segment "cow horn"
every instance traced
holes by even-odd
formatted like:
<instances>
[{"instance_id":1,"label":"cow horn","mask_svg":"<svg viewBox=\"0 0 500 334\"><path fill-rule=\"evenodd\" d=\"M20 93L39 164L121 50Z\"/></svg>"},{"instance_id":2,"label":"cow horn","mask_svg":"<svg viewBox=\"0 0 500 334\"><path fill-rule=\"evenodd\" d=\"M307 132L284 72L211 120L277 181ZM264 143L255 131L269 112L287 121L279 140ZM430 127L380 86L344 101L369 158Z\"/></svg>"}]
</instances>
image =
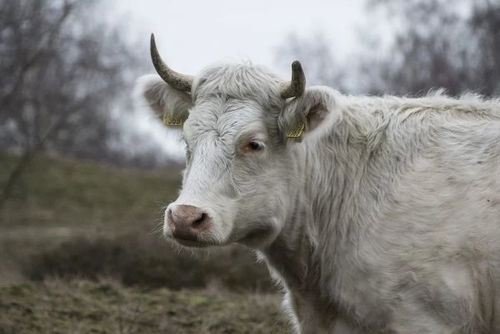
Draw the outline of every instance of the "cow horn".
<instances>
[{"instance_id":1,"label":"cow horn","mask_svg":"<svg viewBox=\"0 0 500 334\"><path fill-rule=\"evenodd\" d=\"M285 99L293 97L297 97L303 94L305 89L305 85L306 81L304 73L300 62L296 60L296 61L292 62L292 78L290 82L283 85L280 95L283 99Z\"/></svg>"},{"instance_id":2,"label":"cow horn","mask_svg":"<svg viewBox=\"0 0 500 334\"><path fill-rule=\"evenodd\" d=\"M162 79L171 86L176 89L182 91L190 93L193 81L193 77L176 72L168 67L163 61L160 56L157 49L154 37L154 34L151 34L150 47L151 56L153 64L157 72Z\"/></svg>"}]
</instances>

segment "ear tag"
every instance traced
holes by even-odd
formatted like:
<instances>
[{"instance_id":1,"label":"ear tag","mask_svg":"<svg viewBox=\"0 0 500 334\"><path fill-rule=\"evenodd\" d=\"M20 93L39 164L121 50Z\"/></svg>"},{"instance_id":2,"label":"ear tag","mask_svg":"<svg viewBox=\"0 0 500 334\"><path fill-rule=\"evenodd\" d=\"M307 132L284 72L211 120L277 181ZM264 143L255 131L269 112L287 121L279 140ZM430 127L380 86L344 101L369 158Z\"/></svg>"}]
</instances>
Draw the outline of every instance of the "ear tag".
<instances>
[{"instance_id":1,"label":"ear tag","mask_svg":"<svg viewBox=\"0 0 500 334\"><path fill-rule=\"evenodd\" d=\"M174 118L165 114L163 120L163 124L169 127L179 127L183 125L183 120Z\"/></svg>"},{"instance_id":2,"label":"ear tag","mask_svg":"<svg viewBox=\"0 0 500 334\"><path fill-rule=\"evenodd\" d=\"M301 122L294 130L290 131L287 135L288 138L292 138L297 139L301 137L304 131L305 127L305 126L304 122Z\"/></svg>"}]
</instances>

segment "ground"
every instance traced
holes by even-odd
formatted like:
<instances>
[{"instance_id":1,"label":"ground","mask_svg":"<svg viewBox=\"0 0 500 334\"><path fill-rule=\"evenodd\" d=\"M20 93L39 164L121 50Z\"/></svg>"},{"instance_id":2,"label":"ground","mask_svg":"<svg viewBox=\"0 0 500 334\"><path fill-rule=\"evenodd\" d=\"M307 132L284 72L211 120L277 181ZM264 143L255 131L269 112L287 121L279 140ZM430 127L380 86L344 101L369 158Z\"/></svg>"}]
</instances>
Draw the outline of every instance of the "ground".
<instances>
[{"instance_id":1,"label":"ground","mask_svg":"<svg viewBox=\"0 0 500 334\"><path fill-rule=\"evenodd\" d=\"M40 283L28 283L0 287L0 333L24 333L28 334L63 333L165 333L285 333L287 326L280 313L277 296L268 294L238 294L227 292L223 293L218 289L190 290L173 291L165 289L144 290L124 287L115 282L65 281L56 279Z\"/></svg>"}]
</instances>

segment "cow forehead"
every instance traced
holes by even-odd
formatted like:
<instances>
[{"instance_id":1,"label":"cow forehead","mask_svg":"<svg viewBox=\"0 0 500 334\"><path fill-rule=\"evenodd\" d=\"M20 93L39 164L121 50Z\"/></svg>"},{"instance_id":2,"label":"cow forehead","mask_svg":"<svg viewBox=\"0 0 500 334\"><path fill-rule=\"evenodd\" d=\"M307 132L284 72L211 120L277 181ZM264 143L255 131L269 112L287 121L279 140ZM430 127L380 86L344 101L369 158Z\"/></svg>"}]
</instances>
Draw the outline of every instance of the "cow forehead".
<instances>
[{"instance_id":1,"label":"cow forehead","mask_svg":"<svg viewBox=\"0 0 500 334\"><path fill-rule=\"evenodd\" d=\"M191 110L188 118L184 125L184 136L186 140L196 141L212 137L222 138L228 140L243 132L265 132L266 126L265 110L253 101L249 100L223 99L212 99L195 105Z\"/></svg>"},{"instance_id":2,"label":"cow forehead","mask_svg":"<svg viewBox=\"0 0 500 334\"><path fill-rule=\"evenodd\" d=\"M248 63L242 64L224 64L207 68L196 78L193 88L193 100L194 104L189 111L189 116L184 126L184 136L186 140L193 142L198 138L203 138L206 133L227 139L235 136L243 131L263 132L276 122L276 118L283 106L284 101L280 97L280 85L282 81L265 68Z\"/></svg>"},{"instance_id":3,"label":"cow forehead","mask_svg":"<svg viewBox=\"0 0 500 334\"><path fill-rule=\"evenodd\" d=\"M197 77L193 86L193 97L196 102L199 99L210 99L215 96L222 96L228 98L234 98L242 100L249 99L255 100L261 104L275 103L280 102L280 89L282 81L266 68L248 63L242 63L230 64L224 64L213 65L204 69Z\"/></svg>"}]
</instances>

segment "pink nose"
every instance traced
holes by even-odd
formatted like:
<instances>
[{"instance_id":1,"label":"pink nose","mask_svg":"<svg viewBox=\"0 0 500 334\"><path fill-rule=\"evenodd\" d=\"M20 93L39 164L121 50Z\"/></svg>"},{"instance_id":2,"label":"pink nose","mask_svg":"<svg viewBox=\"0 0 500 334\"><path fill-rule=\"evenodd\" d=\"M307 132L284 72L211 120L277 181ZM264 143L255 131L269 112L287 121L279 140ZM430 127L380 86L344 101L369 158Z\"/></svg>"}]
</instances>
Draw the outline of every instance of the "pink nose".
<instances>
[{"instance_id":1,"label":"pink nose","mask_svg":"<svg viewBox=\"0 0 500 334\"><path fill-rule=\"evenodd\" d=\"M201 209L197 207L189 205L176 205L171 208L167 209L167 221L172 231L173 237L180 239L194 241L198 240L198 236L200 232L208 228L210 221L208 214Z\"/></svg>"}]
</instances>

